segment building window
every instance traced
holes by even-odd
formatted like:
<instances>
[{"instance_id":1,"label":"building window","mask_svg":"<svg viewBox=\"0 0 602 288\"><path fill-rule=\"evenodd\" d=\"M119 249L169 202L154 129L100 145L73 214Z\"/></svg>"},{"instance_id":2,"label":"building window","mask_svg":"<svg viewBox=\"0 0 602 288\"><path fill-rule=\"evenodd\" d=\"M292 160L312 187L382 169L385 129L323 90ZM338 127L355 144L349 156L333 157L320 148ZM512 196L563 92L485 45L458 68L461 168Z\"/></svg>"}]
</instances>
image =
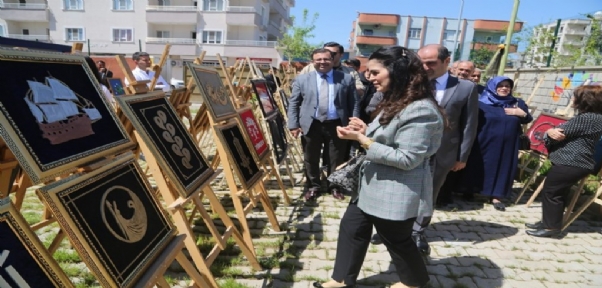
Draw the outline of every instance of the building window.
<instances>
[{"instance_id":1,"label":"building window","mask_svg":"<svg viewBox=\"0 0 602 288\"><path fill-rule=\"evenodd\" d=\"M83 10L83 0L64 0L64 10Z\"/></svg>"},{"instance_id":2,"label":"building window","mask_svg":"<svg viewBox=\"0 0 602 288\"><path fill-rule=\"evenodd\" d=\"M113 42L133 42L133 30L131 29L113 29Z\"/></svg>"},{"instance_id":3,"label":"building window","mask_svg":"<svg viewBox=\"0 0 602 288\"><path fill-rule=\"evenodd\" d=\"M171 4L170 5L170 0L158 0L159 7L160 6L170 6Z\"/></svg>"},{"instance_id":4,"label":"building window","mask_svg":"<svg viewBox=\"0 0 602 288\"><path fill-rule=\"evenodd\" d=\"M222 32L220 31L205 31L203 32L203 36L202 43L205 44L221 44L222 42Z\"/></svg>"},{"instance_id":5,"label":"building window","mask_svg":"<svg viewBox=\"0 0 602 288\"><path fill-rule=\"evenodd\" d=\"M133 0L113 0L113 10L134 10L133 7Z\"/></svg>"},{"instance_id":6,"label":"building window","mask_svg":"<svg viewBox=\"0 0 602 288\"><path fill-rule=\"evenodd\" d=\"M156 31L157 38L170 38L170 32L168 31Z\"/></svg>"},{"instance_id":7,"label":"building window","mask_svg":"<svg viewBox=\"0 0 602 288\"><path fill-rule=\"evenodd\" d=\"M486 42L488 43L491 42L493 38L491 37L493 36L488 36L487 35L485 43Z\"/></svg>"},{"instance_id":8,"label":"building window","mask_svg":"<svg viewBox=\"0 0 602 288\"><path fill-rule=\"evenodd\" d=\"M372 36L373 34L373 30L371 29L366 29L362 30L365 32L363 34L366 36Z\"/></svg>"},{"instance_id":9,"label":"building window","mask_svg":"<svg viewBox=\"0 0 602 288\"><path fill-rule=\"evenodd\" d=\"M445 30L443 37L443 40L450 41L454 41L456 36L456 31L454 30Z\"/></svg>"},{"instance_id":10,"label":"building window","mask_svg":"<svg viewBox=\"0 0 602 288\"><path fill-rule=\"evenodd\" d=\"M84 41L84 33L83 28L67 28L65 29L66 33L66 38L65 36L66 41Z\"/></svg>"},{"instance_id":11,"label":"building window","mask_svg":"<svg viewBox=\"0 0 602 288\"><path fill-rule=\"evenodd\" d=\"M421 29L419 28L411 28L409 31L409 38L412 39L420 39L421 31Z\"/></svg>"},{"instance_id":12,"label":"building window","mask_svg":"<svg viewBox=\"0 0 602 288\"><path fill-rule=\"evenodd\" d=\"M206 11L224 11L224 1L222 0L204 0L203 3L203 10Z\"/></svg>"}]
</instances>

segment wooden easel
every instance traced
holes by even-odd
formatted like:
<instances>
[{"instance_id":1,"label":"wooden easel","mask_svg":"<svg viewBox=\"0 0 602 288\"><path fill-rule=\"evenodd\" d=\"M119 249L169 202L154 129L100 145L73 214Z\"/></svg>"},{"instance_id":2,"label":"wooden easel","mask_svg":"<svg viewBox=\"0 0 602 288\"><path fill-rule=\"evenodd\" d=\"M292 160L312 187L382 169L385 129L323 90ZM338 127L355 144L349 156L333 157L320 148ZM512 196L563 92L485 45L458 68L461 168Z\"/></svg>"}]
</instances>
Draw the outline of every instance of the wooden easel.
<instances>
[{"instance_id":1,"label":"wooden easel","mask_svg":"<svg viewBox=\"0 0 602 288\"><path fill-rule=\"evenodd\" d=\"M521 191L515 200L514 205L518 204L525 192L529 189L530 185L534 182L537 177L539 173L538 172L541 168L547 159L546 155L537 152L531 151L527 151L522 155L527 155L528 158L523 161L519 164L519 172L521 176L524 172L531 173L529 177L525 182L523 187ZM534 168L527 167L532 163L537 163Z\"/></svg>"}]
</instances>

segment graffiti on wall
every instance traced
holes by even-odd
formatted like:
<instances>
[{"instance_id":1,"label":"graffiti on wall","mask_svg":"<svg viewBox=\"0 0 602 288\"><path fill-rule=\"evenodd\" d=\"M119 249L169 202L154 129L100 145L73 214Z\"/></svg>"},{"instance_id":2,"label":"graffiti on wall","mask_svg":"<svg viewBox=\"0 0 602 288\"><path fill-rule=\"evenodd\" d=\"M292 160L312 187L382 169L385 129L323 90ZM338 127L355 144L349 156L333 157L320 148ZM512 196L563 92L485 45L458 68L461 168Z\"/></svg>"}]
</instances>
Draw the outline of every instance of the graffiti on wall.
<instances>
[{"instance_id":1,"label":"graffiti on wall","mask_svg":"<svg viewBox=\"0 0 602 288\"><path fill-rule=\"evenodd\" d=\"M595 84L602 85L602 81L592 73L584 71L580 71L578 72L573 72L561 77L561 76L556 77L554 88L550 93L553 101L556 102L563 98L571 98L570 92L575 88L579 86L584 85Z\"/></svg>"}]
</instances>

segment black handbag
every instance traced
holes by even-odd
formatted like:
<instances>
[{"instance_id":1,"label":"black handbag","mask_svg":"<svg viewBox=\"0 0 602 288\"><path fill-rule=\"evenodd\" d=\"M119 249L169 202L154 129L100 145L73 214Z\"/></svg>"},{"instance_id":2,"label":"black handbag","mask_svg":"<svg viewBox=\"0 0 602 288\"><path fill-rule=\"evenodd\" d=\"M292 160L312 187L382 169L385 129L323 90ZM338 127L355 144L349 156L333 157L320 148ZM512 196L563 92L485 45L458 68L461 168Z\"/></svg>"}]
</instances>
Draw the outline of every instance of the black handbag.
<instances>
[{"instance_id":1,"label":"black handbag","mask_svg":"<svg viewBox=\"0 0 602 288\"><path fill-rule=\"evenodd\" d=\"M519 135L519 150L531 150L531 143L529 137L523 133Z\"/></svg>"},{"instance_id":2,"label":"black handbag","mask_svg":"<svg viewBox=\"0 0 602 288\"><path fill-rule=\"evenodd\" d=\"M343 193L348 195L357 194L358 190L359 182L359 176L360 168L365 159L365 154L360 154L353 157L346 162L338 166L336 170L331 174L327 178L331 185L337 186Z\"/></svg>"}]
</instances>

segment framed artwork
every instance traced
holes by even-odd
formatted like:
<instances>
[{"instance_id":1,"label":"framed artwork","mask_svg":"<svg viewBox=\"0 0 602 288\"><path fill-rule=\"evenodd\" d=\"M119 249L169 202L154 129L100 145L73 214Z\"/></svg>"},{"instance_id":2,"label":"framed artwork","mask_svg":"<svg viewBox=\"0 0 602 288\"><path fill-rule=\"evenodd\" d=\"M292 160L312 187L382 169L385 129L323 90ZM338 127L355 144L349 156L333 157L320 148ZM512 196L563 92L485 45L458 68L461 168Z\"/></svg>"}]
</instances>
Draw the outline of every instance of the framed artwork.
<instances>
[{"instance_id":1,"label":"framed artwork","mask_svg":"<svg viewBox=\"0 0 602 288\"><path fill-rule=\"evenodd\" d=\"M251 80L252 86L257 96L258 101L265 119L268 119L272 117L277 113L276 105L274 100L268 88L267 83L264 79L259 79L255 80Z\"/></svg>"},{"instance_id":2,"label":"framed artwork","mask_svg":"<svg viewBox=\"0 0 602 288\"><path fill-rule=\"evenodd\" d=\"M12 206L10 198L0 199L0 287L40 287L44 288L61 287L73 287L71 282L34 233L20 213Z\"/></svg>"},{"instance_id":3,"label":"framed artwork","mask_svg":"<svg viewBox=\"0 0 602 288\"><path fill-rule=\"evenodd\" d=\"M535 151L548 156L548 152L545 146L544 140L545 132L549 129L554 128L561 124L566 122L568 118L544 112L541 112L540 114L533 123L528 130L526 135L529 137L531 144L531 150Z\"/></svg>"},{"instance_id":4,"label":"framed artwork","mask_svg":"<svg viewBox=\"0 0 602 288\"><path fill-rule=\"evenodd\" d=\"M253 186L262 176L261 171L253 158L251 151L246 143L244 136L236 122L235 123L214 126L217 135L232 161L233 167L244 190Z\"/></svg>"},{"instance_id":5,"label":"framed artwork","mask_svg":"<svg viewBox=\"0 0 602 288\"><path fill-rule=\"evenodd\" d=\"M286 157L288 143L286 139L284 124L284 120L279 113L277 116L267 121L269 127L272 140L272 148L276 157L276 161L279 165Z\"/></svg>"},{"instance_id":6,"label":"framed artwork","mask_svg":"<svg viewBox=\"0 0 602 288\"><path fill-rule=\"evenodd\" d=\"M105 97L98 82L82 56L0 49L0 85L2 92L0 99L0 135L35 184L51 179L58 175L72 171L77 167L88 162L129 149L134 145L121 123L116 116L111 105Z\"/></svg>"},{"instance_id":7,"label":"framed artwork","mask_svg":"<svg viewBox=\"0 0 602 288\"><path fill-rule=\"evenodd\" d=\"M169 177L170 181L181 196L185 198L197 190L214 172L207 162L204 156L173 108L162 92L151 92L151 93L139 96L121 97L117 99L119 105L157 161L163 172Z\"/></svg>"},{"instance_id":8,"label":"framed artwork","mask_svg":"<svg viewBox=\"0 0 602 288\"><path fill-rule=\"evenodd\" d=\"M255 117L251 108L246 108L239 111L239 114L242 126L244 127L247 133L246 134L248 137L257 154L259 160L262 160L269 152L269 147L267 141L265 141L265 138Z\"/></svg>"},{"instance_id":9,"label":"framed artwork","mask_svg":"<svg viewBox=\"0 0 602 288\"><path fill-rule=\"evenodd\" d=\"M289 104L289 99L283 89L279 90L279 94L282 102L283 108L284 109L283 113L287 113Z\"/></svg>"},{"instance_id":10,"label":"framed artwork","mask_svg":"<svg viewBox=\"0 0 602 288\"><path fill-rule=\"evenodd\" d=\"M191 63L187 63L188 67L192 73L191 73L196 82L203 100L207 105L214 121L217 122L236 116L237 114L228 90L217 71L211 67L202 66Z\"/></svg>"},{"instance_id":11,"label":"framed artwork","mask_svg":"<svg viewBox=\"0 0 602 288\"><path fill-rule=\"evenodd\" d=\"M110 88L114 96L121 96L126 94L125 90L123 86L122 80L118 78L109 78L107 79L110 86Z\"/></svg>"},{"instance_id":12,"label":"framed artwork","mask_svg":"<svg viewBox=\"0 0 602 288\"><path fill-rule=\"evenodd\" d=\"M39 188L36 192L51 210L57 221L86 265L96 277L102 287L133 287L138 279L146 270L169 243L174 236L176 231L157 200L148 180L131 153L129 153L98 169L86 174L78 174Z\"/></svg>"}]
</instances>

